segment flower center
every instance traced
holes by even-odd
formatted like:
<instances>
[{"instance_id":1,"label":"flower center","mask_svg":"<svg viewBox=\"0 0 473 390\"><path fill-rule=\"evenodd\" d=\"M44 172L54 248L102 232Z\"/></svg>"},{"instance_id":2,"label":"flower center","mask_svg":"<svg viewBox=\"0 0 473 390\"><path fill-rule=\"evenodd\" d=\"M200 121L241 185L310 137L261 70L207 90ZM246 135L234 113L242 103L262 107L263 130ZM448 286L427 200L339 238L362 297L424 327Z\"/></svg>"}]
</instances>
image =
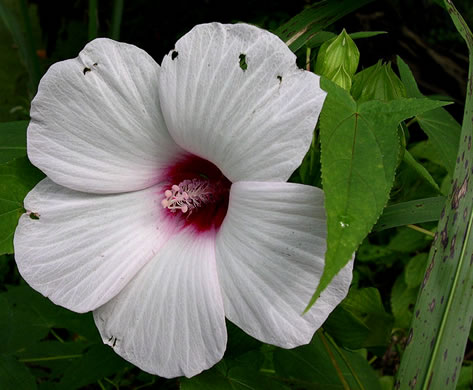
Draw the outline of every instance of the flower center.
<instances>
[{"instance_id":1,"label":"flower center","mask_svg":"<svg viewBox=\"0 0 473 390\"><path fill-rule=\"evenodd\" d=\"M164 193L165 198L161 202L162 208L168 208L171 212L175 212L179 210L183 213L187 213L191 214L196 208L203 206L213 201L216 195L219 190L218 185L216 189L209 180L195 178L191 180L186 179L177 185L172 185L171 189L166 190Z\"/></svg>"},{"instance_id":2,"label":"flower center","mask_svg":"<svg viewBox=\"0 0 473 390\"><path fill-rule=\"evenodd\" d=\"M219 228L227 212L229 195L231 183L216 166L208 161L195 156L188 156L170 168L167 174L167 183L164 187L164 191L161 195L161 205L169 217L181 226L191 226L199 232L206 231L212 228Z\"/></svg>"}]
</instances>

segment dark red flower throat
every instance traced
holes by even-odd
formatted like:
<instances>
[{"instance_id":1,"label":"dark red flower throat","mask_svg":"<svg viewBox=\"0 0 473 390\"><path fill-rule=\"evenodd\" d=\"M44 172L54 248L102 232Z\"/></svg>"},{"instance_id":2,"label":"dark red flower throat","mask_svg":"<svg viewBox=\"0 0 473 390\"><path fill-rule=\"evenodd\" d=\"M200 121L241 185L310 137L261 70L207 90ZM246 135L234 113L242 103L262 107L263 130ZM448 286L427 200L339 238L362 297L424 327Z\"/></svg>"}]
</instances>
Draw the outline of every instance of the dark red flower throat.
<instances>
[{"instance_id":1,"label":"dark red flower throat","mask_svg":"<svg viewBox=\"0 0 473 390\"><path fill-rule=\"evenodd\" d=\"M205 159L192 155L188 155L168 169L161 205L165 210L167 216L183 226L191 226L200 232L208 231L213 228L218 229L221 225L227 213L231 183L215 165Z\"/></svg>"}]
</instances>

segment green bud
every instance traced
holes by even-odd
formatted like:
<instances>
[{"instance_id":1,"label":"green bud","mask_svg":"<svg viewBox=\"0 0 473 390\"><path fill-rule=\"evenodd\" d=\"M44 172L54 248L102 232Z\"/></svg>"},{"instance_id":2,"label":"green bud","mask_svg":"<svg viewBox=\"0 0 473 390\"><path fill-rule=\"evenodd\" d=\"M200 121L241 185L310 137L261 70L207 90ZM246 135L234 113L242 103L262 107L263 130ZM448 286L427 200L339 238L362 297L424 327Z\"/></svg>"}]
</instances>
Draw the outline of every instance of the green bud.
<instances>
[{"instance_id":1,"label":"green bud","mask_svg":"<svg viewBox=\"0 0 473 390\"><path fill-rule=\"evenodd\" d=\"M338 85L348 91L350 90L352 83L352 78L347 72L344 66L340 66L337 71L332 75L331 80Z\"/></svg>"},{"instance_id":2,"label":"green bud","mask_svg":"<svg viewBox=\"0 0 473 390\"><path fill-rule=\"evenodd\" d=\"M345 29L336 37L323 43L318 54L315 69L315 73L326 77L345 89L350 90L353 76L357 70L360 55L357 46L348 34Z\"/></svg>"},{"instance_id":3,"label":"green bud","mask_svg":"<svg viewBox=\"0 0 473 390\"><path fill-rule=\"evenodd\" d=\"M353 80L353 85L351 91L352 96L358 101L361 102L371 100L377 100L388 101L408 96L404 85L397 75L394 72L391 67L391 63L382 64L381 59L378 63L356 74Z\"/></svg>"}]
</instances>

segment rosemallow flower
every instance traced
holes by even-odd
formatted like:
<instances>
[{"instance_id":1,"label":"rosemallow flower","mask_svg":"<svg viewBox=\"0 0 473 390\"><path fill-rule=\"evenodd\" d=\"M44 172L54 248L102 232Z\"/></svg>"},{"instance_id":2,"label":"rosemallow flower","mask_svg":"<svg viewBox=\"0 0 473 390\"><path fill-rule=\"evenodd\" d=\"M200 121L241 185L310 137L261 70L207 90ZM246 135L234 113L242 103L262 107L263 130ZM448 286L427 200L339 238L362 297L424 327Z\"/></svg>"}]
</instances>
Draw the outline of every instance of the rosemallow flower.
<instances>
[{"instance_id":1,"label":"rosemallow flower","mask_svg":"<svg viewBox=\"0 0 473 390\"><path fill-rule=\"evenodd\" d=\"M44 76L32 104L27 141L29 159L47 175L25 198L26 213L21 217L14 239L17 265L25 281L55 303L77 312L92 312L103 341L113 347L116 353L146 371L166 377L193 376L217 363L224 353L227 339L225 317L258 340L288 349L308 342L332 310L346 295L351 279L351 263L339 273L310 310L302 315L323 271L326 246L326 220L321 189L286 182L306 154L325 95L315 74L296 68L295 56L275 35L247 24L223 25L214 23L198 26L181 38L159 66L148 54L134 46L100 38L87 44L77 58L54 64Z\"/></svg>"}]
</instances>

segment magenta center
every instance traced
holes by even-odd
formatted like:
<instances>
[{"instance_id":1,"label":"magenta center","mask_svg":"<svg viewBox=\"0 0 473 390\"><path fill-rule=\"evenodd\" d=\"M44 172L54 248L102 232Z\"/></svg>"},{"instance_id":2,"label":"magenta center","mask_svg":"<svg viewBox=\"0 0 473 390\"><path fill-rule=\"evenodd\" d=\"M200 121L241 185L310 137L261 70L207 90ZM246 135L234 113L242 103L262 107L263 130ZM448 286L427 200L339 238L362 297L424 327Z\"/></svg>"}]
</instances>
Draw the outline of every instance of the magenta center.
<instances>
[{"instance_id":1,"label":"magenta center","mask_svg":"<svg viewBox=\"0 0 473 390\"><path fill-rule=\"evenodd\" d=\"M231 183L214 164L196 156L191 155L178 162L170 168L166 176L167 183L162 194L161 204L168 216L184 226L191 226L200 232L207 231L213 228L218 229L221 225L227 212Z\"/></svg>"}]
</instances>

